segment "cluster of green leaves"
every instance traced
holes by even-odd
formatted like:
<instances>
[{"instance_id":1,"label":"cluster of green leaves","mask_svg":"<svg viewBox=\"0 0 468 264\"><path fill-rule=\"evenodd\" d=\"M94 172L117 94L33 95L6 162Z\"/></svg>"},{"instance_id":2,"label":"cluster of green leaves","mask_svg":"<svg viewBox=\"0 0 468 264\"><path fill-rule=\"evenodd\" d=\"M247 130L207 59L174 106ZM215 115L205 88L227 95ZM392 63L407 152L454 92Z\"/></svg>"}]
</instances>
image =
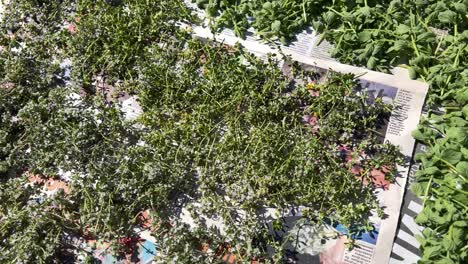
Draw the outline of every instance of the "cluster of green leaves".
<instances>
[{"instance_id":1,"label":"cluster of green leaves","mask_svg":"<svg viewBox=\"0 0 468 264\"><path fill-rule=\"evenodd\" d=\"M67 5L54 2L47 4L32 3L31 1L11 2L11 8L7 8L9 16L4 16L2 23L0 62L1 75L0 94L0 193L1 200L0 211L0 232L2 253L0 257L0 262L45 262L51 253L55 251L60 240L63 226L57 224L58 220L53 213L58 210L53 207L54 201L49 201L40 205L35 202L38 194L37 190L23 188L27 180L19 174L27 165L18 158L19 148L23 148L22 141L26 130L17 117L20 112L28 103L37 101L49 92L54 87L64 86L59 63L53 60L53 54L59 55L56 48L63 42L53 32L58 32L63 21L63 14L68 12Z\"/></svg>"},{"instance_id":2,"label":"cluster of green leaves","mask_svg":"<svg viewBox=\"0 0 468 264\"><path fill-rule=\"evenodd\" d=\"M107 82L112 84L119 80L130 81L138 77L139 62L144 61L149 48L156 43L169 43L171 38L177 38L179 34L183 34L176 25L181 22L194 21L194 18L181 0L171 1L142 1L138 0L118 1L101 1L81 0L76 2L75 11L70 13L68 20L76 25L76 34L67 39L67 56L80 68L75 68L72 78L79 80L86 90L92 91L92 84L97 74L106 74Z\"/></svg>"},{"instance_id":3,"label":"cluster of green leaves","mask_svg":"<svg viewBox=\"0 0 468 264\"><path fill-rule=\"evenodd\" d=\"M0 62L0 232L1 262L52 263L67 255L73 259L82 254L90 258L91 254L70 238L90 238L113 243L124 237L136 237L134 227L138 226L140 212L150 209L159 254L156 261L163 263L172 260L183 263L213 262L220 258L220 249L228 249L245 262L254 257L267 257L267 247L276 248L274 262L283 258L284 242L271 233L271 220L275 230L283 227L283 217L293 208L302 207L304 219L319 222L325 219L339 222L356 232L373 229L367 218L373 210L381 212L374 195L371 174L372 170L386 170L386 180L392 180L399 158L397 147L383 143L374 129L392 110L379 99L370 99L351 75L306 72L294 65L290 76L285 76L274 57L263 61L237 47L232 48L196 40L177 26L177 22L190 20L190 14L181 1L153 1L139 0L117 1L42 1L16 0L5 6L7 15L2 18ZM139 95L144 114L136 121L125 120L120 104L102 95L93 83L102 75L107 85ZM69 191L47 196L37 184L28 184L28 173L67 182ZM180 215L183 207L197 225L190 228ZM206 218L221 222L222 227L209 225ZM116 252L122 252L122 245L114 243ZM273 216L267 218L266 210L276 211ZM200 250L204 243L210 248L205 252ZM61 171L67 171L70 178L63 178ZM357 165L358 172L351 171Z\"/></svg>"},{"instance_id":4,"label":"cluster of green leaves","mask_svg":"<svg viewBox=\"0 0 468 264\"><path fill-rule=\"evenodd\" d=\"M197 0L196 2L199 8L206 10L207 15L212 21L212 28L216 30L224 28L232 28L237 36L244 37L247 31L250 27L254 28L256 34L261 37L267 39L279 40L283 43L287 43L294 39L297 32L301 30L312 22L314 17L319 16L322 10L323 0Z\"/></svg>"},{"instance_id":5,"label":"cluster of green leaves","mask_svg":"<svg viewBox=\"0 0 468 264\"><path fill-rule=\"evenodd\" d=\"M7 181L2 180L0 192L0 197L2 200L0 207L0 231L2 254L0 257L0 261L4 263L29 262L30 263L50 263L51 255L59 255L68 246L61 243L65 233L71 229L63 222L63 216L60 209L56 206L67 201L62 201L49 199L40 203L36 201L42 200L40 192L37 189L24 187L27 180L23 177L16 177Z\"/></svg>"},{"instance_id":6,"label":"cluster of green leaves","mask_svg":"<svg viewBox=\"0 0 468 264\"><path fill-rule=\"evenodd\" d=\"M419 239L424 250L421 262L446 261L443 263L462 263L467 259L466 241L468 241L467 219L468 213L468 179L468 106L464 105L463 109L453 109L441 115L432 114L421 122L418 130L412 134L415 138L426 143L428 147L427 152L419 154L416 158L422 163L421 169L416 173L417 181L412 187L413 192L423 198L424 209L416 219L417 223L427 227Z\"/></svg>"},{"instance_id":7,"label":"cluster of green leaves","mask_svg":"<svg viewBox=\"0 0 468 264\"><path fill-rule=\"evenodd\" d=\"M143 170L146 159L152 159L151 153L137 145L139 132L132 125L125 122L118 107L105 104L100 97L83 97L80 101L75 97L79 94L92 94L92 90L86 82L91 63L82 64L81 57L71 53L88 46L87 52L93 52L93 46L82 37L79 45L75 44L75 32L81 28L70 30L66 23L74 25L79 21L74 14L84 6L92 7L97 4L110 8L106 1L10 1L3 5L0 60L1 69L0 94L0 171L1 198L0 211L1 262L49 263L71 252L90 256L90 252L84 252L67 238L99 234L98 239L114 241L118 238L135 235L132 229L142 208L151 208L155 211L163 211L151 206L152 200L158 200L161 206L164 202L164 195L149 177L142 179ZM70 184L71 194L60 193L51 198L39 191L40 186L26 188L27 178L24 172L39 173L59 180L59 170L72 172L74 180ZM165 1L162 6L156 6L172 12L152 25L170 25L170 20L176 20L181 14L174 5L174 1ZM117 78L133 67L132 62L121 58L113 59L107 58L105 68L113 61L118 65L111 69ZM127 57L137 54L139 43L132 39L125 44L130 47L126 52ZM71 57L74 61L72 79L67 78L70 67L63 63ZM90 62L100 63L98 55L88 53ZM156 15L145 9L139 9L147 17ZM126 27L128 21L119 23L119 30ZM140 6L147 1L132 1L134 5ZM96 74L103 72L102 68L93 68ZM157 30L171 28L176 26L160 26ZM105 40L113 43L110 37L106 36ZM90 7L88 12L96 10ZM110 26L102 22L101 26Z\"/></svg>"},{"instance_id":8,"label":"cluster of green leaves","mask_svg":"<svg viewBox=\"0 0 468 264\"><path fill-rule=\"evenodd\" d=\"M50 90L53 85L63 85L63 75L60 71L60 66L58 62L53 60L53 56L60 57L58 53L63 42L55 32L59 31L64 19L63 14L68 12L66 4L52 3L45 5L35 5L28 1L12 2L9 15L2 19L2 32L0 37L1 53L0 68L2 75L0 90L0 111L2 115L0 122L2 129L0 133L0 174L14 175L14 158L10 160L9 155L15 148L14 144L22 135L24 129L15 122L15 118L22 107L31 100L36 100Z\"/></svg>"},{"instance_id":9,"label":"cluster of green leaves","mask_svg":"<svg viewBox=\"0 0 468 264\"><path fill-rule=\"evenodd\" d=\"M466 8L468 4L466 0L449 2L433 0L429 1L416 1L394 0L389 2L385 1L335 1L321 17L312 24L318 31L323 33L323 37L335 44L332 54L345 63L363 65L369 68L384 71L393 65L404 64L408 65L411 78L419 78L431 84L431 92L429 96L429 103L450 103L454 101L462 105L466 103L466 86L468 75L465 64L468 50L467 12Z\"/></svg>"},{"instance_id":10,"label":"cluster of green leaves","mask_svg":"<svg viewBox=\"0 0 468 264\"><path fill-rule=\"evenodd\" d=\"M331 55L338 58L343 62L354 65L364 65L371 69L387 71L394 65L407 64L412 78L421 78L432 85L428 101L438 103L456 101L461 104L466 103L467 83L468 76L465 63L468 49L467 12L468 1L464 0L455 1L427 0L414 1L410 0L395 0L391 1L373 0L348 1L344 0L329 1L319 0L277 0L273 1L255 0L228 1L223 0L197 1L198 6L206 10L213 29L232 28L238 36L244 37L248 29L252 27L257 35L270 39L279 39L285 43L291 41L297 33L307 26L311 26L334 45Z\"/></svg>"}]
</instances>

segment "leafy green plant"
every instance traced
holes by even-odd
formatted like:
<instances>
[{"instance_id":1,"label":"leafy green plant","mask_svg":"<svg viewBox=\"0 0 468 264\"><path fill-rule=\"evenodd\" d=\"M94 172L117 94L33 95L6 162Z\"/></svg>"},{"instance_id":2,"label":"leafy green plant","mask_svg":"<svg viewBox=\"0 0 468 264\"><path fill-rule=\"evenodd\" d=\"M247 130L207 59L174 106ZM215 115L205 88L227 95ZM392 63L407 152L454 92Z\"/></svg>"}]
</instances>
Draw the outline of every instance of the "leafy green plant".
<instances>
[{"instance_id":1,"label":"leafy green plant","mask_svg":"<svg viewBox=\"0 0 468 264\"><path fill-rule=\"evenodd\" d=\"M428 227L419 239L424 250L421 262L426 263L437 261L444 261L448 263L460 263L466 259L466 243L468 236L466 225L467 217L467 191L468 162L467 140L468 124L467 119L468 109L466 105L462 110L453 110L442 115L434 115L427 119L423 120L418 130L413 133L415 138L427 144L429 148L427 152L416 157L422 162L421 169L417 172L418 182L412 186L412 190L423 199L424 210L415 218L418 223Z\"/></svg>"},{"instance_id":2,"label":"leafy green plant","mask_svg":"<svg viewBox=\"0 0 468 264\"><path fill-rule=\"evenodd\" d=\"M284 43L287 43L294 39L296 34L306 27L311 25L313 18L321 13L323 0L273 0L269 1L261 0L242 0L238 1L226 0L198 0L196 2L199 7L205 10L212 23L212 29L217 30L225 28L232 28L237 36L245 37L248 29L252 26L255 34L265 39L278 40Z\"/></svg>"},{"instance_id":3,"label":"leafy green plant","mask_svg":"<svg viewBox=\"0 0 468 264\"><path fill-rule=\"evenodd\" d=\"M354 4L344 1L335 1L333 5L327 7L328 11L323 14L321 18L314 22L314 26L318 31L323 33L323 37L336 45L331 53L345 63L363 65L369 68L384 71L395 65L402 64L407 64L411 78L419 78L432 84L428 103L451 103L461 96L456 94L465 91L467 76L465 68L462 62L466 56L468 48L466 42L468 36L467 30L466 9L460 8L467 5L467 1L461 1L447 5L443 4L444 1L405 1L395 0L387 4L380 1L358 1Z\"/></svg>"}]
</instances>

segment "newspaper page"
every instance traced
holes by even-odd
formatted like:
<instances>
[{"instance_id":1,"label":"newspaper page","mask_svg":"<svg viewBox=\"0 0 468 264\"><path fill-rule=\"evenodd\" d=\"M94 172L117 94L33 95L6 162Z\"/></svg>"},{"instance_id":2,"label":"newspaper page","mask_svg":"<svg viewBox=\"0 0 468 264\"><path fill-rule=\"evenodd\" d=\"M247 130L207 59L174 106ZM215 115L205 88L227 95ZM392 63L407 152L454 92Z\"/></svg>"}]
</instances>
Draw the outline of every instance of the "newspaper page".
<instances>
[{"instance_id":1,"label":"newspaper page","mask_svg":"<svg viewBox=\"0 0 468 264\"><path fill-rule=\"evenodd\" d=\"M236 37L232 31L227 29L217 34L213 34L207 27L197 26L192 28L195 36L203 39L214 40L230 45L240 44L249 51L262 57L269 53L276 54L284 54L302 65L305 69L316 70L331 70L343 73L352 73L359 77L362 84L368 91L371 96L378 96L396 105L387 125L384 130L385 140L400 147L401 151L409 160L413 155L415 142L410 133L417 128L428 88L426 83L409 79L405 69L397 68L391 74L381 73L358 67L342 64L331 58L328 52L332 46L324 40L318 45L319 39L312 29L308 29L298 35L296 40L288 46L280 45L276 47L265 43L251 34L244 39ZM373 218L375 230L356 239L356 246L351 251L345 248L346 241L343 237L333 240L319 252L315 250L307 254L310 258L298 259L300 263L389 263L394 240L399 222L400 213L410 168L409 163L398 167L400 174L395 183L390 185L389 190L382 191L377 194L380 204L384 209L386 215L384 219ZM339 226L328 227L345 234L347 230L340 230ZM302 241L303 245L308 245L313 248L314 241ZM407 222L414 222L413 219L402 219ZM418 226L414 234L421 230ZM412 236L409 241L416 241ZM198 11L202 16L204 11ZM419 211L420 207L414 210Z\"/></svg>"},{"instance_id":2,"label":"newspaper page","mask_svg":"<svg viewBox=\"0 0 468 264\"><path fill-rule=\"evenodd\" d=\"M422 199L414 194L412 192L409 188L415 180L415 174L420 165L413 160L413 164L411 166L404 200L401 211L399 227L396 234L396 238L394 242L390 262L388 263L395 264L416 263L420 258L421 253L419 249L420 243L414 238L418 235L421 235L422 227L416 224L415 219L418 214L422 211ZM415 153L425 152L425 145L417 144Z\"/></svg>"},{"instance_id":3,"label":"newspaper page","mask_svg":"<svg viewBox=\"0 0 468 264\"><path fill-rule=\"evenodd\" d=\"M423 210L423 203L422 199L414 194L410 189L412 185L416 180L416 176L415 175L421 164L413 158L409 173L403 205L402 206L399 225L393 246L390 262L391 264L416 263L421 258L420 243L417 241L416 236L421 235L423 227L419 226L415 221L416 216ZM416 143L414 154L427 152L427 148L424 144ZM423 110L423 116L427 116L428 109L426 104Z\"/></svg>"}]
</instances>

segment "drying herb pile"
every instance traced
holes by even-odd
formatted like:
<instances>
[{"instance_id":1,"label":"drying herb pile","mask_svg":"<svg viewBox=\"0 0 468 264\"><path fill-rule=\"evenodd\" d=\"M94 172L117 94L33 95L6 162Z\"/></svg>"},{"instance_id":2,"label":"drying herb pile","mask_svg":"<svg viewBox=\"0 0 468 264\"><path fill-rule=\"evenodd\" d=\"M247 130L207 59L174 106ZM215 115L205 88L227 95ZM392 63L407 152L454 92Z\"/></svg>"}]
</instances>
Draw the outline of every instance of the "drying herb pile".
<instances>
[{"instance_id":1,"label":"drying herb pile","mask_svg":"<svg viewBox=\"0 0 468 264\"><path fill-rule=\"evenodd\" d=\"M217 262L226 250L237 255L240 262L261 259L277 262L285 258L284 245L288 237L279 238L274 232L283 229L284 217L292 210L300 209L302 221L316 223L327 221L338 222L349 228L351 235L373 229L367 218L374 211L382 214L375 197L376 188L386 188L393 179L400 157L396 147L381 142L381 135L376 131L392 110L378 98L369 98L352 75L306 72L294 64L287 76L281 71L275 58L263 61L236 47L231 47L195 40L175 24L192 20L190 13L181 1L71 1L36 1L16 0L7 5L2 21L0 60L0 230L1 262L49 263L66 259L92 261L92 252L79 243L90 239L109 242L116 255L124 256L131 251L131 244L138 243L135 227L149 227L157 242L157 262L166 263L170 260L182 263ZM138 95L144 114L136 120L127 120L116 97L123 91ZM53 194L46 194L44 183L53 180L63 182L66 187ZM149 222L140 218L144 210L150 210ZM196 226L190 227L182 216L190 216ZM274 249L272 257L266 253L269 247ZM119 92L105 91L103 85ZM221 225L210 224L211 219Z\"/></svg>"},{"instance_id":2,"label":"drying herb pile","mask_svg":"<svg viewBox=\"0 0 468 264\"><path fill-rule=\"evenodd\" d=\"M142 119L144 125L152 131L145 141L159 151L158 157L168 157L166 166L185 179L178 192L201 231L207 229L201 216L219 220L224 227L221 234L219 229L213 227L204 242L208 243L216 233L216 241L229 242L231 251L239 256L241 261L248 261L252 257L265 257L267 244L276 250L275 261L281 260L283 240L278 240L267 226L274 218L273 230L282 229L282 218L291 210L300 206L307 221L323 221L327 215L328 219L362 231L372 227L366 218L374 208L381 213L373 193L375 187L387 188L395 172L398 153L394 146L379 143L379 135L372 130L389 114L389 108L379 99L372 102L364 92L355 94L357 84L351 75L331 74L307 85L296 85L279 70L274 59L266 63L240 50L228 52L221 46L208 46L199 42L189 42L187 48L178 53L168 54L174 63L156 71L150 62L146 82L155 85L139 87L141 104L145 110ZM196 192L184 193L183 187L189 189L197 186ZM155 172L168 173L162 168L153 168ZM273 216L266 213L269 209L274 211ZM297 72L299 77L308 78Z\"/></svg>"},{"instance_id":3,"label":"drying herb pile","mask_svg":"<svg viewBox=\"0 0 468 264\"><path fill-rule=\"evenodd\" d=\"M418 78L431 84L427 102L431 109L413 136L429 147L428 153L418 156L423 168L417 173L418 183L414 188L415 193L423 197L425 209L417 221L427 228L421 241L423 256L421 262L445 261L449 263L466 261L468 234L466 225L467 219L467 182L468 142L466 138L468 131L467 113L468 93L468 71L467 67L468 41L468 0L447 1L441 0L394 0L390 1L372 0L347 1L343 0L324 1L320 0L272 0L268 1L254 0L230 1L209 0L197 2L201 8L205 8L215 30L227 27L233 29L238 36L244 36L247 29L252 27L255 34L266 39L280 40L285 43L293 39L294 35L306 27L311 26L320 33L323 38L335 45L331 55L348 64L361 65L374 70L387 71L398 64L408 68L410 77L414 79Z\"/></svg>"}]
</instances>

